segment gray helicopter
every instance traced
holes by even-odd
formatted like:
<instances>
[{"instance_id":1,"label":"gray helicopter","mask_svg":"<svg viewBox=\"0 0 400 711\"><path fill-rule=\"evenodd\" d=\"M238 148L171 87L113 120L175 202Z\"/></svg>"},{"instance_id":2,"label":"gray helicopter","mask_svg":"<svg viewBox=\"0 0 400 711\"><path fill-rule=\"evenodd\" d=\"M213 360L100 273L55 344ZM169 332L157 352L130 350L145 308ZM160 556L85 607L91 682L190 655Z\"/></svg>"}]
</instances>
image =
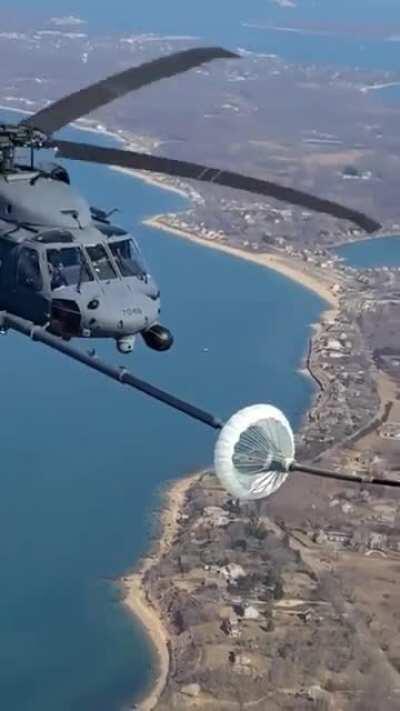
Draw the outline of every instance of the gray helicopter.
<instances>
[{"instance_id":1,"label":"gray helicopter","mask_svg":"<svg viewBox=\"0 0 400 711\"><path fill-rule=\"evenodd\" d=\"M123 367L118 368L103 361L93 352L85 352L70 342L75 338L114 338L119 352L130 353L139 334L150 348L160 351L170 349L174 338L168 329L160 324L160 290L144 262L138 245L133 236L113 222L103 209L92 207L72 187L65 166L55 163L46 169L35 166L35 152L43 148L55 149L60 157L153 172L225 186L276 199L352 222L368 232L373 232L380 228L379 223L361 213L333 202L264 180L189 162L107 147L56 139L52 136L71 122L130 92L216 59L237 59L238 55L218 47L200 47L175 53L116 74L53 103L16 125L0 124L0 327L3 332L13 329L60 352L117 381L128 385L222 432L221 437L232 427L212 415L134 376ZM246 465L240 452L241 440L239 435L237 459L246 472L260 466L261 478L270 473L271 463L275 462L279 477L285 471L297 469L311 473L321 473L295 463L292 457L280 455L280 445L271 443L267 436L260 454L251 437L244 442ZM19 149L30 149L30 164L18 162ZM259 426L258 420L252 424L247 414L245 437ZM262 441L258 434L254 442Z\"/></svg>"},{"instance_id":2,"label":"gray helicopter","mask_svg":"<svg viewBox=\"0 0 400 711\"><path fill-rule=\"evenodd\" d=\"M54 166L47 175L43 171L18 167L2 173L0 180L0 301L2 308L47 328L51 332L65 339L75 337L114 338L120 352L127 353L133 349L135 334L141 333L148 346L163 351L172 344L172 337L168 330L158 324L160 309L160 292L144 263L137 242L126 231L111 223L103 211L89 207L70 185L66 171L59 166Z\"/></svg>"},{"instance_id":3,"label":"gray helicopter","mask_svg":"<svg viewBox=\"0 0 400 711\"><path fill-rule=\"evenodd\" d=\"M169 330L159 324L160 292L142 258L138 245L132 235L111 222L105 211L92 207L72 188L66 168L55 163L48 169L35 168L34 153L39 148L55 148L62 157L148 170L225 185L275 197L352 220L371 232L379 225L365 216L336 204L260 180L189 163L121 150L52 139L52 135L72 121L127 93L166 77L174 75L215 59L232 59L238 56L221 48L196 48L174 54L124 71L55 102L17 125L0 125L0 308L45 328L49 332L66 340L74 337L115 339L119 352L126 353L132 351L136 334L140 334L149 347L161 351L171 348L173 338ZM31 150L31 165L20 165L16 159L16 149L27 147Z\"/></svg>"},{"instance_id":4,"label":"gray helicopter","mask_svg":"<svg viewBox=\"0 0 400 711\"><path fill-rule=\"evenodd\" d=\"M158 287L146 268L138 246L133 237L112 222L103 210L91 207L72 187L66 169L57 163L47 170L34 167L34 152L41 147L55 148L62 157L148 170L235 187L285 200L352 220L367 230L377 230L377 223L356 212L293 190L243 176L189 163L125 151L51 139L54 133L72 121L124 94L160 79L177 74L214 59L232 59L238 56L221 48L198 48L176 53L125 71L59 100L15 126L0 125L0 303L3 309L46 327L48 331L66 339L74 337L114 338L121 353L132 351L135 335L140 334L151 348L162 351L169 348L174 340L170 332L159 324L160 296ZM31 165L21 165L15 161L18 147L30 147Z\"/></svg>"}]
</instances>

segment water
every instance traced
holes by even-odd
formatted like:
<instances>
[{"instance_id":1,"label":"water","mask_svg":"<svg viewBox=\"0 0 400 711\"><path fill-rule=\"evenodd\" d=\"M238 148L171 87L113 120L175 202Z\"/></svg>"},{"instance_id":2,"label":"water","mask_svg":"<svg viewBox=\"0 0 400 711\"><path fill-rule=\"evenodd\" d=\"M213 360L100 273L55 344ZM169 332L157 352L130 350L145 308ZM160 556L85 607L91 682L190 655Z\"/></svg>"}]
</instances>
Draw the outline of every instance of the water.
<instances>
[{"instance_id":1,"label":"water","mask_svg":"<svg viewBox=\"0 0 400 711\"><path fill-rule=\"evenodd\" d=\"M343 257L350 266L357 268L371 268L387 266L390 267L400 267L400 236L386 237L357 242L339 248L335 250L339 256Z\"/></svg>"},{"instance_id":2,"label":"water","mask_svg":"<svg viewBox=\"0 0 400 711\"><path fill-rule=\"evenodd\" d=\"M0 558L2 565L2 604L0 608L0 704L9 711L116 711L150 682L152 654L142 630L116 601L115 585L109 580L129 570L148 545L152 511L159 502L157 491L170 478L211 463L214 433L161 405L125 389L21 336L10 334L0 340L2 359L1 388L2 414L2 495L0 501ZM99 352L117 363L126 362L141 376L223 417L249 402L270 401L284 409L297 427L311 397L311 383L296 372L309 335L310 323L318 320L323 303L312 294L275 273L139 225L143 217L184 206L186 202L177 195L156 189L115 171L77 164L68 166L74 182L97 206L121 208L120 222L133 229L162 288L164 321L176 335L176 345L170 353L156 354L141 344L131 358L116 355L114 346L99 344ZM93 134L71 132L74 139L93 140Z\"/></svg>"},{"instance_id":3,"label":"water","mask_svg":"<svg viewBox=\"0 0 400 711\"><path fill-rule=\"evenodd\" d=\"M145 3L135 3L124 0L114 0L112 14L109 4L91 0L63 0L62 7L55 9L53 0L38 0L32 9L32 0L14 0L12 10L8 10L9 16L32 17L32 26L37 27L49 17L74 14L88 21L87 31L132 33L145 32L197 36L209 42L223 43L233 48L238 46L258 52L277 53L289 61L324 63L355 67L399 70L398 41L387 41L400 33L400 9L398 0L338 0L333 3L322 0L299 0L295 8L283 8L271 0L253 0L249 4L230 0L204 0L200 3L177 0L161 3L157 0L149 0ZM305 30L301 33L285 32L267 29L256 29L248 24L260 27L293 27Z\"/></svg>"},{"instance_id":4,"label":"water","mask_svg":"<svg viewBox=\"0 0 400 711\"><path fill-rule=\"evenodd\" d=\"M19 336L12 334L0 340L2 359L2 495L0 501L0 558L2 565L2 604L0 608L0 695L2 708L12 711L115 711L146 686L151 677L151 650L141 629L116 602L116 589L109 579L128 571L148 545L152 509L160 503L157 492L167 479L210 463L214 438L203 426L123 388ZM155 354L141 345L128 361L136 373L223 417L251 402L270 401L284 409L297 427L311 397L311 384L296 372L307 343L311 323L318 320L323 304L318 298L277 274L139 225L143 217L184 206L180 198L109 170L77 164L70 167L73 179L97 206L122 208L121 223L134 229L162 289L163 319L176 335L176 347L168 354ZM180 1L137 3L115 0L113 8L93 0L64 0L56 15L75 13L87 19L89 31L151 32L197 35L208 41L279 54L291 60L398 68L397 44L382 40L400 25L397 0L357 0L332 3L303 0L296 9L284 10L264 0L253 0L251 4L204 0L202 5ZM263 24L331 25L336 37L252 29L243 25L254 21ZM39 27L45 17L56 14L53 1L14 0L12 13L32 16L31 27ZM357 24L362 16L363 30L351 38L342 28L347 23ZM122 360L110 345L99 344L100 352L119 364Z\"/></svg>"}]
</instances>

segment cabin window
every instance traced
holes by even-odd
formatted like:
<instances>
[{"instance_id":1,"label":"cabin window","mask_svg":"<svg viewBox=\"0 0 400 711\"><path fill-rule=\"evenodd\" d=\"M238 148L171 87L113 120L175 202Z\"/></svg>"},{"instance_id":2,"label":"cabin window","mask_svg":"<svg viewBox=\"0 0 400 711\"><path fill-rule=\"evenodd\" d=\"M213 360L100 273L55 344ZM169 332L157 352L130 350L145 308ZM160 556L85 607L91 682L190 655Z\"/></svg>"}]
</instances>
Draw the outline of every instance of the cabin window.
<instances>
[{"instance_id":1,"label":"cabin window","mask_svg":"<svg viewBox=\"0 0 400 711\"><path fill-rule=\"evenodd\" d=\"M47 250L47 261L51 285L52 290L65 286L70 286L93 280L93 279L83 254L79 248L75 247L69 247L67 248L56 248Z\"/></svg>"},{"instance_id":2,"label":"cabin window","mask_svg":"<svg viewBox=\"0 0 400 711\"><path fill-rule=\"evenodd\" d=\"M89 256L92 266L99 280L108 280L116 278L117 276L109 258L103 245L99 244L87 248L87 252Z\"/></svg>"},{"instance_id":3,"label":"cabin window","mask_svg":"<svg viewBox=\"0 0 400 711\"><path fill-rule=\"evenodd\" d=\"M17 270L17 284L33 291L41 291L43 284L40 268L39 257L38 253L34 249L28 248L22 248L18 259Z\"/></svg>"},{"instance_id":4,"label":"cabin window","mask_svg":"<svg viewBox=\"0 0 400 711\"><path fill-rule=\"evenodd\" d=\"M121 273L124 277L135 276L142 278L147 274L144 266L142 260L139 250L135 245L131 239L121 241L109 243L109 247L112 253Z\"/></svg>"}]
</instances>

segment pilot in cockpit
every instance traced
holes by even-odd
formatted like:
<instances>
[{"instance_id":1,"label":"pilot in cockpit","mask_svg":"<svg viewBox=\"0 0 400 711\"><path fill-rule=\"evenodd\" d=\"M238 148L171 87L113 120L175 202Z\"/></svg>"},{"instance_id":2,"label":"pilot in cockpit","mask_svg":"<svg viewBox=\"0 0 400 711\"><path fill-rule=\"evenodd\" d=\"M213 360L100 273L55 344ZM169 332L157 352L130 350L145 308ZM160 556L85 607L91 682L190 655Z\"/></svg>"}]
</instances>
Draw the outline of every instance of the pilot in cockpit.
<instances>
[{"instance_id":1,"label":"pilot in cockpit","mask_svg":"<svg viewBox=\"0 0 400 711\"><path fill-rule=\"evenodd\" d=\"M64 265L62 261L60 251L56 249L51 249L53 250L48 250L47 256L49 273L51 278L51 290L56 289L60 287L68 285L68 282L64 272Z\"/></svg>"}]
</instances>

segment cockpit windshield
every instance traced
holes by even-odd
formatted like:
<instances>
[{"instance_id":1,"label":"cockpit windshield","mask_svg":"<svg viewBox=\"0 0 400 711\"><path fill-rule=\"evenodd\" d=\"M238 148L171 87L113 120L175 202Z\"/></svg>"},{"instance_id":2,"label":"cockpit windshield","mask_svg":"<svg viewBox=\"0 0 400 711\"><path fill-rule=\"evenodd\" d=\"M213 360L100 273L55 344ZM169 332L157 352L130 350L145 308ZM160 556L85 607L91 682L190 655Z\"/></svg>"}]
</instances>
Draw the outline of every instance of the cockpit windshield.
<instances>
[{"instance_id":1,"label":"cockpit windshield","mask_svg":"<svg viewBox=\"0 0 400 711\"><path fill-rule=\"evenodd\" d=\"M89 256L92 266L99 280L108 280L116 278L118 277L103 245L99 244L87 248L87 252Z\"/></svg>"},{"instance_id":2,"label":"cockpit windshield","mask_svg":"<svg viewBox=\"0 0 400 711\"><path fill-rule=\"evenodd\" d=\"M134 276L144 278L146 275L146 271L139 249L131 238L115 242L110 242L109 247L118 266L123 277Z\"/></svg>"},{"instance_id":3,"label":"cockpit windshield","mask_svg":"<svg viewBox=\"0 0 400 711\"><path fill-rule=\"evenodd\" d=\"M80 249L76 247L65 247L61 248L47 249L47 260L51 283L52 290L65 286L77 285L83 282L93 281L93 277L90 272L84 256Z\"/></svg>"}]
</instances>

